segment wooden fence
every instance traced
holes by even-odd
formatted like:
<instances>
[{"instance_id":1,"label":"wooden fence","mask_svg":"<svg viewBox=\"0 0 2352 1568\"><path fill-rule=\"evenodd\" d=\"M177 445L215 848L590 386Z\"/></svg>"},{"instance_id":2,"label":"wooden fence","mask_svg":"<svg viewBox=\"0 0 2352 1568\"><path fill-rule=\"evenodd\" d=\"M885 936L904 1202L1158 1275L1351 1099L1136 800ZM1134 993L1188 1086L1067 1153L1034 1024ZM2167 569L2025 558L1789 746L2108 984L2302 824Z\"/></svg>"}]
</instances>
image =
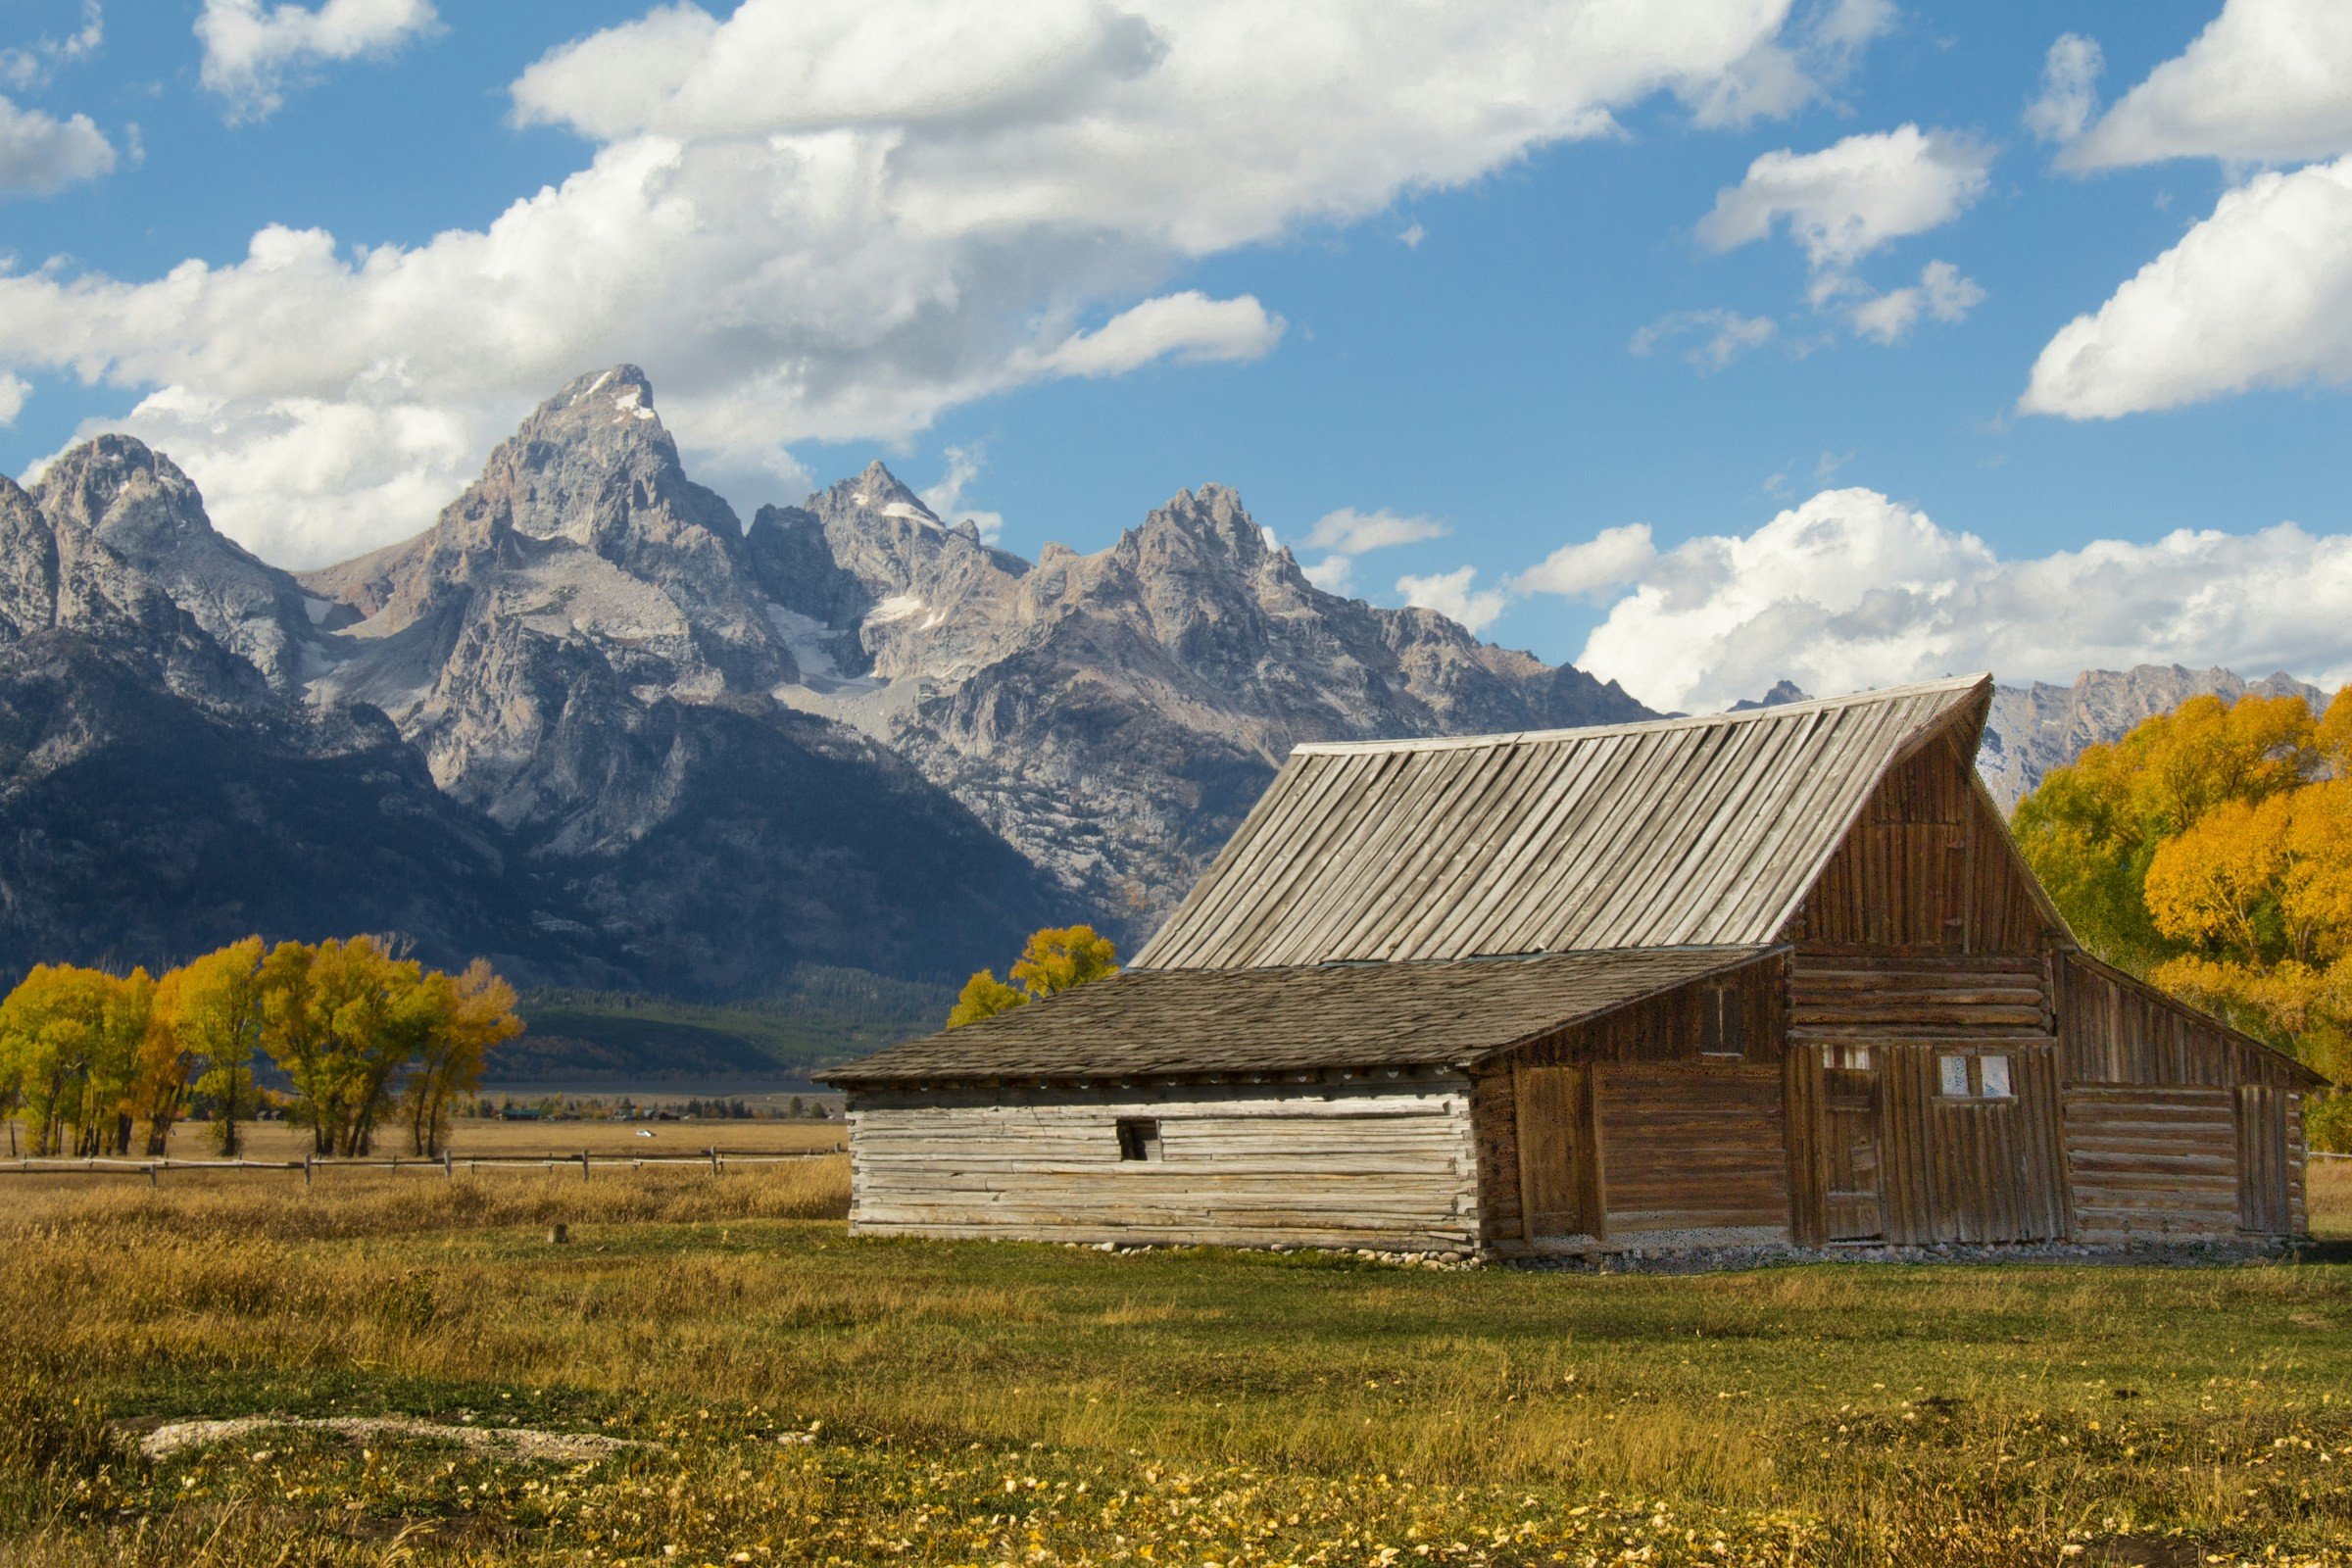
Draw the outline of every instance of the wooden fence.
<instances>
[{"instance_id":1,"label":"wooden fence","mask_svg":"<svg viewBox=\"0 0 2352 1568\"><path fill-rule=\"evenodd\" d=\"M160 1175L172 1171L223 1171L300 1174L307 1189L321 1172L371 1169L438 1174L452 1181L461 1168L470 1175L484 1168L540 1168L551 1173L576 1166L585 1182L596 1167L635 1169L668 1166L706 1168L714 1175L734 1166L795 1162L843 1152L846 1144L827 1149L790 1152L723 1150L712 1146L698 1152L670 1154L598 1154L586 1150L574 1154L488 1154L462 1156L321 1157L307 1155L300 1160L198 1159L119 1156L22 1158L0 1161L0 1175L145 1175L153 1187L160 1184Z\"/></svg>"}]
</instances>

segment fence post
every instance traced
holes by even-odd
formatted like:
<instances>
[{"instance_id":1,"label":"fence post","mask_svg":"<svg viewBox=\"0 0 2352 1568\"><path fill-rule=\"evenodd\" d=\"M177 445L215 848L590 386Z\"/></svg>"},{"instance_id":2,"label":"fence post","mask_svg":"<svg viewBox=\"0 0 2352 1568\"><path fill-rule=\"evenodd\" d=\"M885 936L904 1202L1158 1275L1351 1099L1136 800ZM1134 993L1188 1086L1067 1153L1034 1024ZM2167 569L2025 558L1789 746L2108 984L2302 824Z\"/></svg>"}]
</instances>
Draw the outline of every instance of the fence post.
<instances>
[{"instance_id":1,"label":"fence post","mask_svg":"<svg viewBox=\"0 0 2352 1568\"><path fill-rule=\"evenodd\" d=\"M158 1185L158 1177L157 1166L153 1163L149 1163L146 1167L146 1173L149 1177L151 1190L155 1189Z\"/></svg>"},{"instance_id":2,"label":"fence post","mask_svg":"<svg viewBox=\"0 0 2352 1568\"><path fill-rule=\"evenodd\" d=\"M313 1153L306 1151L302 1165L306 1191L312 1186L313 1172Z\"/></svg>"},{"instance_id":3,"label":"fence post","mask_svg":"<svg viewBox=\"0 0 2352 1568\"><path fill-rule=\"evenodd\" d=\"M720 1174L720 1158L717 1151L714 1146L708 1150L712 1175Z\"/></svg>"},{"instance_id":4,"label":"fence post","mask_svg":"<svg viewBox=\"0 0 2352 1568\"><path fill-rule=\"evenodd\" d=\"M588 1152L583 1150L580 1156L583 1178L584 1182L590 1179L590 1156Z\"/></svg>"},{"instance_id":5,"label":"fence post","mask_svg":"<svg viewBox=\"0 0 2352 1568\"><path fill-rule=\"evenodd\" d=\"M443 1160L445 1180L454 1182L454 1163L451 1152L446 1145L443 1151Z\"/></svg>"}]
</instances>

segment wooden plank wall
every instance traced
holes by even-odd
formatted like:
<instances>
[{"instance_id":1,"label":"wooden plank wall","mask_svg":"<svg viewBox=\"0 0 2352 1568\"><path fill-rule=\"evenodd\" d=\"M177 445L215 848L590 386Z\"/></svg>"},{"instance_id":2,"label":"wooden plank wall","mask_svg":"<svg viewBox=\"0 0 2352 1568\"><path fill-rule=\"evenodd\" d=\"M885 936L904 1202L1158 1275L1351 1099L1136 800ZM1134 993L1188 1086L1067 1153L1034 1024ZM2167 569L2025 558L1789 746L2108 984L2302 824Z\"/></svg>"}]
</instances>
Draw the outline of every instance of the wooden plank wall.
<instances>
[{"instance_id":1,"label":"wooden plank wall","mask_svg":"<svg viewBox=\"0 0 2352 1568\"><path fill-rule=\"evenodd\" d=\"M1946 740L1938 740L1896 768L1873 797L1784 934L1795 943L1987 953L2038 953L2049 930L2006 827L1973 780L1972 764Z\"/></svg>"},{"instance_id":2,"label":"wooden plank wall","mask_svg":"<svg viewBox=\"0 0 2352 1568\"><path fill-rule=\"evenodd\" d=\"M1605 1072L1610 1065L1686 1063L1720 1072L1755 1064L1777 1070L1784 1051L1784 956L1766 958L1721 980L1697 983L1529 1044L1478 1071L1471 1092L1481 1231L1489 1245L1509 1251L1526 1242L1516 1069L1590 1064ZM1594 1176L1595 1189L1602 1186L1610 1153L1604 1138L1594 1156L1602 1168ZM1606 1214L1606 1200L1595 1190L1586 1205L1594 1213ZM1694 1095L1708 1091L1704 1080L1692 1083ZM1708 1046L1724 1054L1709 1057Z\"/></svg>"},{"instance_id":3,"label":"wooden plank wall","mask_svg":"<svg viewBox=\"0 0 2352 1568\"><path fill-rule=\"evenodd\" d=\"M2232 1091L2211 1086L2071 1085L2066 1094L2067 1151L2080 1239L2107 1245L2144 1237L2228 1235L2237 1229L2239 1197Z\"/></svg>"},{"instance_id":4,"label":"wooden plank wall","mask_svg":"<svg viewBox=\"0 0 2352 1568\"><path fill-rule=\"evenodd\" d=\"M1359 1247L1405 1250L1462 1250L1475 1244L1478 1219L1468 1080L1449 1074L1315 1084L1225 1084L1086 1089L1068 1087L855 1091L849 1098L853 1233L1055 1240ZM1161 1158L1122 1162L1115 1127L1122 1116L1156 1120Z\"/></svg>"},{"instance_id":5,"label":"wooden plank wall","mask_svg":"<svg viewBox=\"0 0 2352 1568\"><path fill-rule=\"evenodd\" d=\"M2299 1088L2296 1067L2280 1055L2259 1048L2082 956L2069 953L2058 962L2056 980L2059 1031L2065 1047L2065 1071L2070 1084L2195 1085L2231 1088L2246 1083Z\"/></svg>"},{"instance_id":6,"label":"wooden plank wall","mask_svg":"<svg viewBox=\"0 0 2352 1568\"><path fill-rule=\"evenodd\" d=\"M1682 1245L1724 1245L1789 1240L1788 1167L1782 1130L1782 1076L1777 1066L1701 1064L1624 1065L1597 1069L1594 1087L1607 1238L1637 1245L1674 1240Z\"/></svg>"},{"instance_id":7,"label":"wooden plank wall","mask_svg":"<svg viewBox=\"0 0 2352 1568\"><path fill-rule=\"evenodd\" d=\"M2014 1242L2064 1238L2069 1229L2054 1042L1906 1042L1884 1048L1883 1197L1889 1242L1911 1244ZM2014 1094L2005 1099L1947 1099L1938 1093L1938 1058L1948 1054L2006 1055Z\"/></svg>"}]
</instances>

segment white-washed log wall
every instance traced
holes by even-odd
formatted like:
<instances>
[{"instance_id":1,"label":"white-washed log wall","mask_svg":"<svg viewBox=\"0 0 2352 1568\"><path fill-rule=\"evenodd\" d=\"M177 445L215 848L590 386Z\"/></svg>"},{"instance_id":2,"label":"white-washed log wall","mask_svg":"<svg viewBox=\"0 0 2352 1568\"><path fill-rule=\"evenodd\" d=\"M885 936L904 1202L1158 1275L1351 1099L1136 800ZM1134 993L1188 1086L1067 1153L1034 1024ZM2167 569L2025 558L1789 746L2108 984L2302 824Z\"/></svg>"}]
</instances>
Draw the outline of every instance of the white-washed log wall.
<instances>
[{"instance_id":1,"label":"white-washed log wall","mask_svg":"<svg viewBox=\"0 0 2352 1568\"><path fill-rule=\"evenodd\" d=\"M1277 1244L1427 1251L1472 1248L1476 1240L1476 1169L1466 1078L1439 1074L1338 1082L1102 1087L863 1089L850 1095L854 1233L1253 1246ZM1153 1158L1122 1159L1117 1123L1124 1117L1155 1123Z\"/></svg>"}]
</instances>

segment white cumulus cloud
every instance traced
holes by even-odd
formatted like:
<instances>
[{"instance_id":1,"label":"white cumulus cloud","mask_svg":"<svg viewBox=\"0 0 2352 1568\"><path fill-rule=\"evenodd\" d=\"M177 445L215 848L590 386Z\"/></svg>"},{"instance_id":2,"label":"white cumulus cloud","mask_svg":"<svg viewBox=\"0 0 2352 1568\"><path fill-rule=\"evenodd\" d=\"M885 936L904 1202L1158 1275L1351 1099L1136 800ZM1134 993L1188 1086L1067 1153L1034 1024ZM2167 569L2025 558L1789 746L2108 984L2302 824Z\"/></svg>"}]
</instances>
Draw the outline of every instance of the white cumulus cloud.
<instances>
[{"instance_id":1,"label":"white cumulus cloud","mask_svg":"<svg viewBox=\"0 0 2352 1568\"><path fill-rule=\"evenodd\" d=\"M1308 547L1354 555L1377 549L1398 547L1448 536L1452 529L1442 520L1424 515L1399 514L1386 508L1367 513L1351 508L1340 508L1323 515L1312 525L1304 542Z\"/></svg>"},{"instance_id":2,"label":"white cumulus cloud","mask_svg":"<svg viewBox=\"0 0 2352 1568\"><path fill-rule=\"evenodd\" d=\"M554 50L512 85L516 119L569 128L589 141L577 172L515 201L488 224L412 243L362 241L293 224L261 230L240 260L185 262L156 277L0 270L0 369L67 371L138 400L127 427L174 453L205 489L224 529L255 548L314 562L386 542L430 520L410 496L446 498L522 411L581 370L626 359L645 366L692 463L713 476L793 473L792 442L906 439L952 406L1043 378L1119 374L1152 363L1249 359L1275 346L1283 321L1255 298L1214 299L1172 281L1196 258L1382 212L1401 194L1459 185L1562 140L1612 134L1617 111L1666 94L1699 106L1744 63L1778 55L1801 74L1835 67L1831 37L1869 31L1873 8L1814 7L1792 27L1789 0L1490 0L1444 7L1398 1L1038 0L951 7L915 0L746 0L725 15L673 3ZM332 0L313 7L209 0L205 34L215 86L258 108L318 62L395 46L432 23L424 0ZM319 442L315 461L293 461L294 430Z\"/></svg>"},{"instance_id":3,"label":"white cumulus cloud","mask_svg":"<svg viewBox=\"0 0 2352 1568\"><path fill-rule=\"evenodd\" d=\"M1096 331L1078 333L1034 359L1041 373L1097 377L1125 373L1161 358L1190 363L1252 360L1272 351L1285 329L1282 319L1267 313L1253 296L1220 300L1191 290L1148 300L1121 313Z\"/></svg>"},{"instance_id":4,"label":"white cumulus cloud","mask_svg":"<svg viewBox=\"0 0 2352 1568\"><path fill-rule=\"evenodd\" d=\"M1448 536L1453 530L1442 520L1424 515L1400 514L1385 508L1368 513L1352 508L1342 508L1326 514L1311 526L1303 546L1332 553L1301 569L1310 581L1327 592L1346 595L1353 585L1354 557L1369 551L1406 546Z\"/></svg>"},{"instance_id":5,"label":"white cumulus cloud","mask_svg":"<svg viewBox=\"0 0 2352 1568\"><path fill-rule=\"evenodd\" d=\"M2352 150L2352 7L2339 0L2229 0L2222 12L2182 54L2158 66L2060 156L2062 166L2082 170L2136 165L2178 158L2207 157L2246 162L2283 162L2331 157Z\"/></svg>"},{"instance_id":6,"label":"white cumulus cloud","mask_svg":"<svg viewBox=\"0 0 2352 1568\"><path fill-rule=\"evenodd\" d=\"M2352 381L2352 157L2288 172L2265 172L2223 195L2213 214L2119 288L2097 312L2078 317L2059 331L2037 356L2020 406L2024 411L2089 419L2177 407L2257 387Z\"/></svg>"},{"instance_id":7,"label":"white cumulus cloud","mask_svg":"<svg viewBox=\"0 0 2352 1568\"><path fill-rule=\"evenodd\" d=\"M1651 529L1647 524L1638 523L1604 529L1591 540L1572 543L1555 550L1542 562L1511 579L1511 588L1520 594L1544 593L1574 599L1604 599L1610 591L1632 582L1657 559Z\"/></svg>"},{"instance_id":8,"label":"white cumulus cloud","mask_svg":"<svg viewBox=\"0 0 2352 1568\"><path fill-rule=\"evenodd\" d=\"M384 56L434 30L440 25L432 0L324 0L314 8L290 2L265 5L264 0L206 0L194 27L203 49L201 79L206 88L227 100L232 119L263 119L280 107L287 86L324 64Z\"/></svg>"},{"instance_id":9,"label":"white cumulus cloud","mask_svg":"<svg viewBox=\"0 0 2352 1568\"><path fill-rule=\"evenodd\" d=\"M2103 51L2094 39L2068 32L2053 42L2046 55L2038 93L2022 116L2027 128L2041 140L2066 143L2080 136L2097 108L2097 80L2103 70Z\"/></svg>"},{"instance_id":10,"label":"white cumulus cloud","mask_svg":"<svg viewBox=\"0 0 2352 1568\"><path fill-rule=\"evenodd\" d=\"M2182 530L2148 544L2105 540L2039 558L2005 561L1982 539L1867 489L1826 490L1745 535L1694 537L1659 554L1591 635L1576 662L1658 708L1715 710L1782 675L1812 692L1835 693L1988 668L2006 680L2069 680L2082 668L2177 662L2266 671L2282 667L2330 682L2352 673L2352 537L2312 534L2289 522L2247 535Z\"/></svg>"},{"instance_id":11,"label":"white cumulus cloud","mask_svg":"<svg viewBox=\"0 0 2352 1568\"><path fill-rule=\"evenodd\" d=\"M1398 578L1395 589L1407 605L1428 609L1442 613L1473 632L1483 631L1509 607L1510 595L1501 589L1482 589L1475 587L1476 567L1465 565L1451 571L1425 575L1408 575Z\"/></svg>"},{"instance_id":12,"label":"white cumulus cloud","mask_svg":"<svg viewBox=\"0 0 2352 1568\"><path fill-rule=\"evenodd\" d=\"M27 382L12 373L0 372L0 428L12 425L30 397L31 387Z\"/></svg>"},{"instance_id":13,"label":"white cumulus cloud","mask_svg":"<svg viewBox=\"0 0 2352 1568\"><path fill-rule=\"evenodd\" d=\"M1936 228L1954 220L1986 189L1993 150L1965 136L1907 123L1891 131L1852 135L1817 152L1801 155L1785 148L1755 158L1740 184L1723 189L1695 230L1701 242L1720 251L1764 239L1783 223L1818 271L1842 270L1895 239Z\"/></svg>"},{"instance_id":14,"label":"white cumulus cloud","mask_svg":"<svg viewBox=\"0 0 2352 1568\"><path fill-rule=\"evenodd\" d=\"M100 177L115 169L117 151L86 114L61 120L35 109L23 108L0 96L0 197L47 194L77 182Z\"/></svg>"}]
</instances>

